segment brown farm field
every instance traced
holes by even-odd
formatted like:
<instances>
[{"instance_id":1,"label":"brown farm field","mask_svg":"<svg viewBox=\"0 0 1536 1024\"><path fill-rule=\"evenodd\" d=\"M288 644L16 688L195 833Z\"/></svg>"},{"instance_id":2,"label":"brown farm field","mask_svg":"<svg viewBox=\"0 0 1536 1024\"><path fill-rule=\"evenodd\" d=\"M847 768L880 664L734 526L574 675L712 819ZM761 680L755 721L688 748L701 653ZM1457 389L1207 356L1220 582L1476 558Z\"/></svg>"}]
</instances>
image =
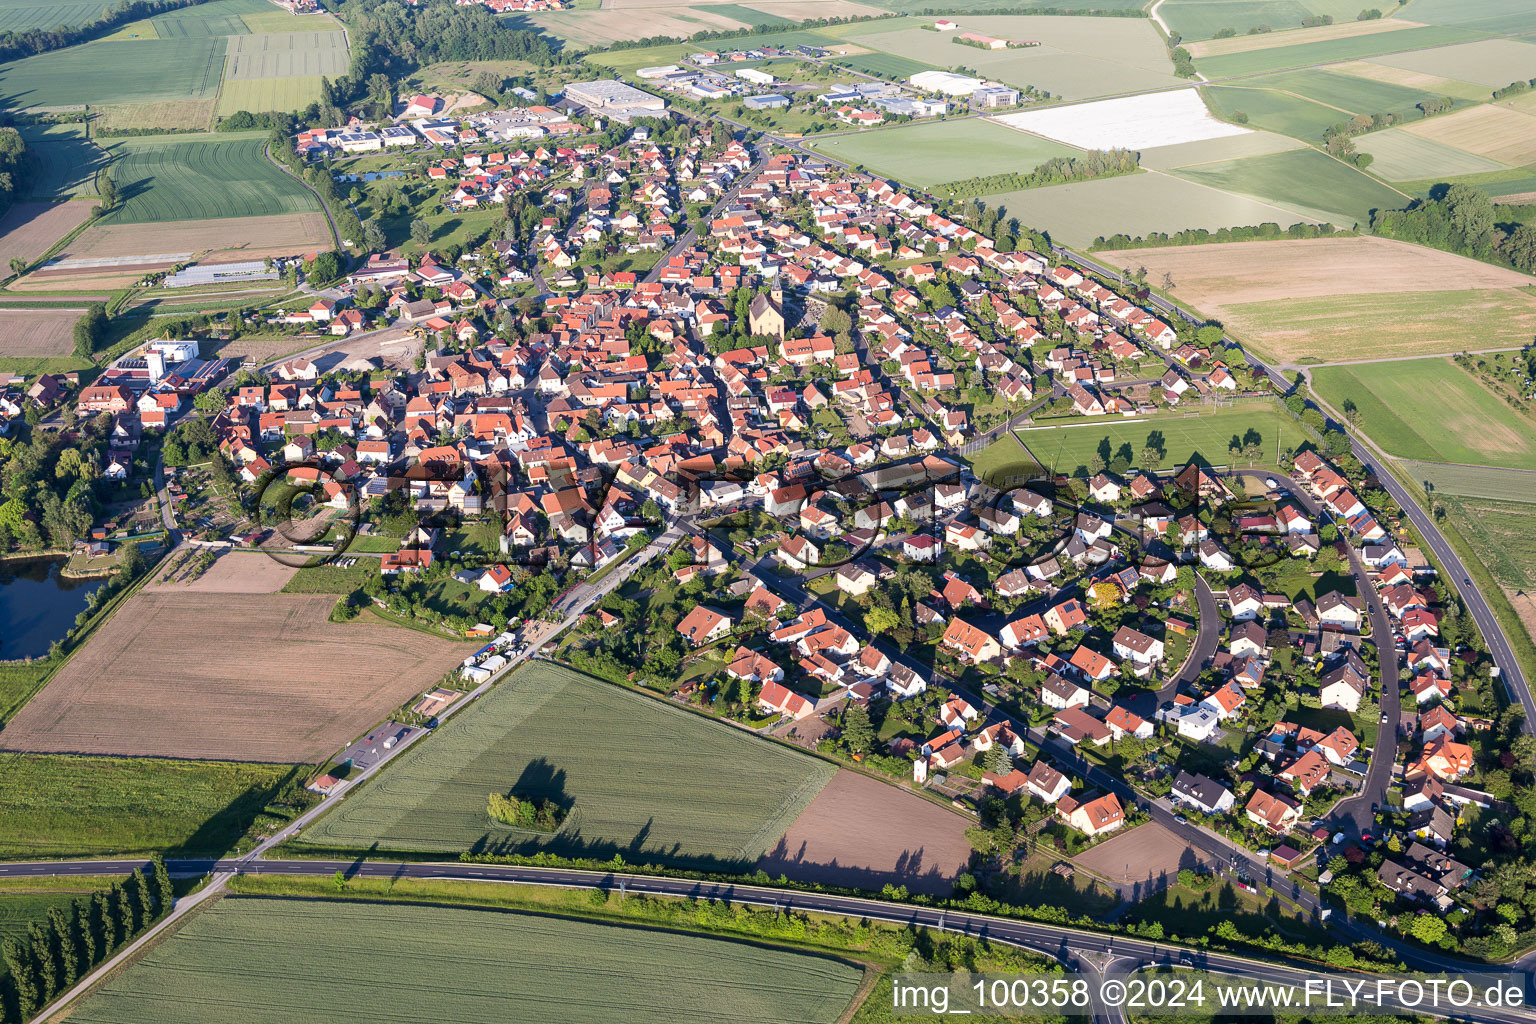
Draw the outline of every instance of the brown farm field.
<instances>
[{"instance_id":1,"label":"brown farm field","mask_svg":"<svg viewBox=\"0 0 1536 1024\"><path fill-rule=\"evenodd\" d=\"M37 357L68 356L73 350L73 326L82 313L82 309L57 308L53 309L0 309L0 357Z\"/></svg>"},{"instance_id":2,"label":"brown farm field","mask_svg":"<svg viewBox=\"0 0 1536 1024\"><path fill-rule=\"evenodd\" d=\"M461 646L414 631L381 624L328 622L335 596L147 591L136 594L8 725L0 742L7 750L50 753L82 753L283 763L313 763L331 754L461 661Z\"/></svg>"},{"instance_id":3,"label":"brown farm field","mask_svg":"<svg viewBox=\"0 0 1536 1024\"><path fill-rule=\"evenodd\" d=\"M798 879L837 885L876 889L887 883L902 885L915 892L949 894L954 879L968 864L972 848L964 833L968 820L905 790L849 770L840 770L811 802L757 866L771 875L786 873Z\"/></svg>"},{"instance_id":4,"label":"brown farm field","mask_svg":"<svg viewBox=\"0 0 1536 1024\"><path fill-rule=\"evenodd\" d=\"M1152 822L1116 836L1074 858L1074 863L1111 881L1127 900L1133 901L1172 884L1181 868L1213 867L1212 860L1162 825Z\"/></svg>"},{"instance_id":5,"label":"brown farm field","mask_svg":"<svg viewBox=\"0 0 1536 1024\"><path fill-rule=\"evenodd\" d=\"M40 256L59 240L90 217L91 204L86 202L68 202L48 203L27 202L13 204L0 221L0 262L7 266L12 258L20 258L30 261Z\"/></svg>"},{"instance_id":6,"label":"brown farm field","mask_svg":"<svg viewBox=\"0 0 1536 1024\"><path fill-rule=\"evenodd\" d=\"M1403 130L1415 135L1503 163L1515 166L1536 162L1536 115L1521 112L1498 105L1484 105L1451 114L1406 125Z\"/></svg>"},{"instance_id":7,"label":"brown farm field","mask_svg":"<svg viewBox=\"0 0 1536 1024\"><path fill-rule=\"evenodd\" d=\"M195 579L188 582L179 582L174 578L168 581L159 575L145 586L146 592L248 594L271 594L279 592L298 571L296 567L286 565L263 554L252 552L231 552L220 555L212 566Z\"/></svg>"},{"instance_id":8,"label":"brown farm field","mask_svg":"<svg viewBox=\"0 0 1536 1024\"><path fill-rule=\"evenodd\" d=\"M269 255L289 255L312 251L317 247L330 245L330 234L323 214L314 213L151 223L97 225L86 230L59 255L67 260L181 253L204 253L236 259L261 259Z\"/></svg>"},{"instance_id":9,"label":"brown farm field","mask_svg":"<svg viewBox=\"0 0 1536 1024\"><path fill-rule=\"evenodd\" d=\"M1536 277L1436 250L1375 237L1228 243L1119 251L1107 256L1118 265L1145 266L1153 280L1172 275L1175 299L1225 323L1262 354L1283 362L1363 359L1518 344L1536 329Z\"/></svg>"}]
</instances>

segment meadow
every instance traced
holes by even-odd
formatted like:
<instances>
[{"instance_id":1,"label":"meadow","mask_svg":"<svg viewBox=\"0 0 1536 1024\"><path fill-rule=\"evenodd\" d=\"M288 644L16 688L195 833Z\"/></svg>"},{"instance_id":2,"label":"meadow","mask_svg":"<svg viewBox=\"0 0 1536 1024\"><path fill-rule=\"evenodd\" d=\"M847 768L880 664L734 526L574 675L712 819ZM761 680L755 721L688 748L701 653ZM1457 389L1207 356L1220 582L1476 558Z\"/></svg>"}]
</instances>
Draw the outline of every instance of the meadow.
<instances>
[{"instance_id":1,"label":"meadow","mask_svg":"<svg viewBox=\"0 0 1536 1024\"><path fill-rule=\"evenodd\" d=\"M1266 460L1273 460L1276 448L1296 447L1305 437L1303 430L1277 403L1261 399L1240 401L1235 404L1120 421L1097 417L1067 421L1017 431L1032 457L1053 472L1083 476L1094 453L1101 453L1107 440L1112 457L1128 447L1133 464L1152 433L1162 434L1164 455L1161 465L1166 469L1181 467L1194 458L1210 465L1227 465L1230 440L1255 429L1261 435Z\"/></svg>"},{"instance_id":2,"label":"meadow","mask_svg":"<svg viewBox=\"0 0 1536 1024\"><path fill-rule=\"evenodd\" d=\"M659 861L740 865L753 863L771 846L832 777L833 766L655 700L544 662L525 666L392 763L387 770L306 831L297 842L304 846L432 852L546 850L607 858L620 851L629 862ZM510 791L522 796L559 800L571 808L561 832L549 838L495 824L485 813L489 793Z\"/></svg>"},{"instance_id":3,"label":"meadow","mask_svg":"<svg viewBox=\"0 0 1536 1024\"><path fill-rule=\"evenodd\" d=\"M1419 355L1446 354L1480 348L1517 348L1528 343L1536 330L1536 297L1527 291L1514 289L1433 290L1414 293L1352 294L1282 299L1253 303L1234 303L1226 307L1226 325L1264 358L1287 363L1325 362L1344 356L1361 359L1389 358L1411 352Z\"/></svg>"},{"instance_id":4,"label":"meadow","mask_svg":"<svg viewBox=\"0 0 1536 1024\"><path fill-rule=\"evenodd\" d=\"M1054 157L1079 155L1081 150L980 119L934 121L811 141L814 146L832 156L920 186L927 186L965 178L1016 171L1025 172Z\"/></svg>"},{"instance_id":5,"label":"meadow","mask_svg":"<svg viewBox=\"0 0 1536 1024\"><path fill-rule=\"evenodd\" d=\"M1536 590L1536 504L1452 495L1437 489L1433 496L1434 501L1445 506L1460 531L1497 582L1503 587L1513 590Z\"/></svg>"},{"instance_id":6,"label":"meadow","mask_svg":"<svg viewBox=\"0 0 1536 1024\"><path fill-rule=\"evenodd\" d=\"M225 45L223 36L129 41L101 41L40 54L0 66L0 93L7 108L88 104L128 103L209 98L215 94L222 73Z\"/></svg>"},{"instance_id":7,"label":"meadow","mask_svg":"<svg viewBox=\"0 0 1536 1024\"><path fill-rule=\"evenodd\" d=\"M207 131L214 109L214 99L175 100L94 107L94 122L97 129L110 129L115 131L172 130Z\"/></svg>"},{"instance_id":8,"label":"meadow","mask_svg":"<svg viewBox=\"0 0 1536 1024\"><path fill-rule=\"evenodd\" d=\"M266 136L259 132L157 137L136 137L114 140L109 146L113 156L111 171L123 201L107 218L108 223L120 224L303 213L318 209L314 196L265 157Z\"/></svg>"},{"instance_id":9,"label":"meadow","mask_svg":"<svg viewBox=\"0 0 1536 1024\"><path fill-rule=\"evenodd\" d=\"M1516 470L1475 465L1464 465L1401 459L1397 461L1404 474L1421 485L1427 482L1437 494L1445 493L1468 497L1523 502L1536 495L1536 474L1526 470Z\"/></svg>"},{"instance_id":10,"label":"meadow","mask_svg":"<svg viewBox=\"0 0 1536 1024\"><path fill-rule=\"evenodd\" d=\"M1406 206L1411 199L1353 168L1311 148L1182 168L1171 173L1215 188L1278 205L1313 218L1332 221L1336 226L1348 228L1357 223L1368 223L1372 208L1395 209Z\"/></svg>"},{"instance_id":11,"label":"meadow","mask_svg":"<svg viewBox=\"0 0 1536 1024\"><path fill-rule=\"evenodd\" d=\"M1274 38L1276 45L1263 49L1200 58L1196 62L1197 69L1208 78L1213 80L1272 71L1308 67L1329 62L1374 57L1482 38L1486 33L1453 27L1428 26L1366 35L1361 35L1293 45L1284 45L1284 35Z\"/></svg>"},{"instance_id":12,"label":"meadow","mask_svg":"<svg viewBox=\"0 0 1536 1024\"><path fill-rule=\"evenodd\" d=\"M160 759L129 759L0 753L0 817L7 825L0 833L0 856L10 860L68 858L102 855L132 856L159 850L168 854L216 854L228 851L250 826L293 769L288 766Z\"/></svg>"},{"instance_id":13,"label":"meadow","mask_svg":"<svg viewBox=\"0 0 1536 1024\"><path fill-rule=\"evenodd\" d=\"M990 197L988 201L1001 206L1022 223L1049 231L1056 240L1069 245L1088 245L1095 237L1124 232L1132 236L1202 227L1209 230L1272 221L1285 224L1314 219L1275 204L1226 193L1205 184L1162 173L1147 173L1023 190Z\"/></svg>"},{"instance_id":14,"label":"meadow","mask_svg":"<svg viewBox=\"0 0 1536 1024\"><path fill-rule=\"evenodd\" d=\"M237 1016L250 1024L366 1017L387 1024L426 1020L503 1020L513 1017L559 1024L598 1024L651 1017L663 1006L667 1020L687 1024L727 1020L753 1024L833 1024L853 1000L864 973L859 965L829 956L698 934L481 908L236 896L223 898L71 1011L71 1020L88 1024L154 1020L164 1024L194 1024Z\"/></svg>"},{"instance_id":15,"label":"meadow","mask_svg":"<svg viewBox=\"0 0 1536 1024\"><path fill-rule=\"evenodd\" d=\"M1388 453L1408 459L1536 470L1536 422L1516 412L1450 359L1410 359L1350 366L1323 366L1312 371L1313 385L1319 395L1339 411L1348 398L1359 408L1359 427Z\"/></svg>"}]
</instances>

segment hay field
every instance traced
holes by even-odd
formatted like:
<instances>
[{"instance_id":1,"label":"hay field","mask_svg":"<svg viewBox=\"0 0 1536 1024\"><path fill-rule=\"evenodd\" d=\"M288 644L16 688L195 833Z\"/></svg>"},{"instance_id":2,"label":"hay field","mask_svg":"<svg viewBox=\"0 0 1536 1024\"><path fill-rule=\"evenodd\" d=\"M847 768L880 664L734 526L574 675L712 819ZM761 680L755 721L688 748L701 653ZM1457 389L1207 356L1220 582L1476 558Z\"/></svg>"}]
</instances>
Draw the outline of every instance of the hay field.
<instances>
[{"instance_id":1,"label":"hay field","mask_svg":"<svg viewBox=\"0 0 1536 1024\"><path fill-rule=\"evenodd\" d=\"M323 75L281 78L225 79L214 112L221 117L243 110L254 112L277 111L284 112L301 110L320 98Z\"/></svg>"},{"instance_id":2,"label":"hay field","mask_svg":"<svg viewBox=\"0 0 1536 1024\"><path fill-rule=\"evenodd\" d=\"M1047 230L1056 240L1068 245L1088 245L1096 237L1123 232L1132 236L1202 227L1211 230L1273 221L1284 225L1313 220L1290 209L1228 193L1167 174L1154 172L1004 193L990 198L1023 223Z\"/></svg>"},{"instance_id":3,"label":"hay field","mask_svg":"<svg viewBox=\"0 0 1536 1024\"><path fill-rule=\"evenodd\" d=\"M113 160L110 170L123 200L104 220L114 224L249 217L301 213L318 210L317 200L302 184L267 159L264 152L268 138L262 133L215 134L135 137L115 140L109 147Z\"/></svg>"},{"instance_id":4,"label":"hay field","mask_svg":"<svg viewBox=\"0 0 1536 1024\"><path fill-rule=\"evenodd\" d=\"M1150 278L1160 279L1166 271L1174 276L1176 298L1208 315L1222 317L1235 305L1336 295L1346 288L1350 294L1415 293L1433 289L1514 289L1536 284L1536 278L1445 252L1372 236L1299 240L1259 241L1127 250L1113 254L1114 262L1148 267Z\"/></svg>"},{"instance_id":5,"label":"hay field","mask_svg":"<svg viewBox=\"0 0 1536 1024\"><path fill-rule=\"evenodd\" d=\"M173 593L148 591L135 595L12 721L0 738L0 747L12 750L192 758L221 758L280 763L314 762L332 753L462 660L462 646L415 631L368 623L333 624L327 620L336 598L324 595Z\"/></svg>"},{"instance_id":6,"label":"hay field","mask_svg":"<svg viewBox=\"0 0 1536 1024\"><path fill-rule=\"evenodd\" d=\"M1536 470L1536 421L1518 413L1450 359L1411 359L1349 366L1323 366L1310 372L1317 394L1338 410L1348 398L1359 408L1361 429L1389 454L1417 460Z\"/></svg>"},{"instance_id":7,"label":"hay field","mask_svg":"<svg viewBox=\"0 0 1536 1024\"><path fill-rule=\"evenodd\" d=\"M986 119L972 118L961 120L935 121L810 141L813 146L835 157L924 187L970 177L1016 171L1025 172L1054 157L1079 155L1081 150L1010 128Z\"/></svg>"},{"instance_id":8,"label":"hay field","mask_svg":"<svg viewBox=\"0 0 1536 1024\"><path fill-rule=\"evenodd\" d=\"M1501 88L1515 80L1526 80L1536 76L1536 44L1510 39L1487 39L1415 52L1396 53L1376 58L1377 63L1405 70L1439 75L1492 88ZM1445 29L1441 31L1462 31L1458 29Z\"/></svg>"},{"instance_id":9,"label":"hay field","mask_svg":"<svg viewBox=\"0 0 1536 1024\"><path fill-rule=\"evenodd\" d=\"M313 846L438 852L535 850L605 859L620 851L627 861L749 866L759 860L837 771L829 764L673 706L548 663L526 665L399 758L375 780L305 831L298 842ZM561 831L553 836L520 831L493 822L485 813L488 795L492 790L565 801L571 809Z\"/></svg>"},{"instance_id":10,"label":"hay field","mask_svg":"<svg viewBox=\"0 0 1536 1024\"><path fill-rule=\"evenodd\" d=\"M141 224L97 224L87 229L60 254L61 258L102 258L185 252L217 254L259 259L269 255L299 254L332 243L325 216L317 212L207 220L180 220Z\"/></svg>"},{"instance_id":11,"label":"hay field","mask_svg":"<svg viewBox=\"0 0 1536 1024\"><path fill-rule=\"evenodd\" d=\"M1287 25L1283 33L1246 34L1246 28L1230 18L1214 28L1237 27L1240 34L1226 39L1208 39L1184 44L1193 58L1218 56L1271 48L1278 45L1297 45L1390 32L1408 28L1422 27L1422 23L1396 18L1360 22L1352 20L1331 25L1303 28ZM1186 5L1180 0L1170 0L1158 11L1174 28L1179 28L1178 13ZM1213 9L1218 21L1228 16L1217 12L1231 10L1229 6L1215 6L1203 1L1186 6ZM1274 22L1267 22L1273 30L1282 27Z\"/></svg>"},{"instance_id":12,"label":"hay field","mask_svg":"<svg viewBox=\"0 0 1536 1024\"><path fill-rule=\"evenodd\" d=\"M1446 354L1478 348L1517 348L1529 343L1536 330L1536 296L1520 288L1330 296L1232 304L1227 310L1226 325L1268 361L1316 363L1348 358L1365 359L1401 357L1406 351L1421 355Z\"/></svg>"},{"instance_id":13,"label":"hay field","mask_svg":"<svg viewBox=\"0 0 1536 1024\"><path fill-rule=\"evenodd\" d=\"M71 203L43 203L21 202L12 205L0 219L0 265L9 266L10 260L20 258L31 261L40 256L61 238L89 218L91 205L85 202Z\"/></svg>"},{"instance_id":14,"label":"hay field","mask_svg":"<svg viewBox=\"0 0 1536 1024\"><path fill-rule=\"evenodd\" d=\"M44 357L67 356L73 352L73 327L84 309L0 309L0 357Z\"/></svg>"},{"instance_id":15,"label":"hay field","mask_svg":"<svg viewBox=\"0 0 1536 1024\"><path fill-rule=\"evenodd\" d=\"M225 77L230 80L316 76L336 77L347 73L348 57L345 32L333 30L238 36L230 39Z\"/></svg>"},{"instance_id":16,"label":"hay field","mask_svg":"<svg viewBox=\"0 0 1536 1024\"><path fill-rule=\"evenodd\" d=\"M250 1024L285 1024L297 1020L354 1020L364 1018L384 1024L424 1021L538 1021L544 1024L587 1024L662 1019L679 1024L834 1024L854 1000L864 972L857 964L834 957L698 934L489 909L397 903L236 896L223 898L72 1009L70 1017L79 1024L125 1024L130 1021L189 1024L237 1018Z\"/></svg>"},{"instance_id":17,"label":"hay field","mask_svg":"<svg viewBox=\"0 0 1536 1024\"><path fill-rule=\"evenodd\" d=\"M1503 164L1397 128L1369 133L1358 138L1355 143L1358 150L1372 155L1373 159L1370 169L1374 174L1393 181L1418 181L1430 178L1440 180L1460 176L1504 170Z\"/></svg>"},{"instance_id":18,"label":"hay field","mask_svg":"<svg viewBox=\"0 0 1536 1024\"><path fill-rule=\"evenodd\" d=\"M152 129L175 130L189 129L207 130L214 108L214 99L187 100L111 105L95 108L97 123L102 127L118 130Z\"/></svg>"},{"instance_id":19,"label":"hay field","mask_svg":"<svg viewBox=\"0 0 1536 1024\"><path fill-rule=\"evenodd\" d=\"M1398 464L1411 480L1422 482L1428 480L1438 496L1442 492L1461 496L1494 500L1513 500L1525 504L1536 499L1536 473L1526 470L1515 470L1495 467L1400 459Z\"/></svg>"},{"instance_id":20,"label":"hay field","mask_svg":"<svg viewBox=\"0 0 1536 1024\"><path fill-rule=\"evenodd\" d=\"M1485 105L1404 126L1402 131L1508 165L1523 165L1536 162L1536 115L1516 111L1500 105Z\"/></svg>"},{"instance_id":21,"label":"hay field","mask_svg":"<svg viewBox=\"0 0 1536 1024\"><path fill-rule=\"evenodd\" d=\"M874 890L886 884L905 885L910 891L949 895L955 878L968 866L972 848L964 833L967 820L914 794L856 772L840 770L757 865L773 877L784 874L797 879Z\"/></svg>"}]
</instances>

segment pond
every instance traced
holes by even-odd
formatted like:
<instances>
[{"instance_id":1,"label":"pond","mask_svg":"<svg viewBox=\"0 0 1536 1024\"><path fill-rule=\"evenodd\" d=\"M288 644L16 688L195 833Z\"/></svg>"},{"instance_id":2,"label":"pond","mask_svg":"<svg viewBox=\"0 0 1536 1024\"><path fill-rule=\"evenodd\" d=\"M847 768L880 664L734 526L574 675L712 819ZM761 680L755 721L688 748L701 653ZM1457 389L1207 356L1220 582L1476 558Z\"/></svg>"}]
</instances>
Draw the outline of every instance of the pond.
<instances>
[{"instance_id":1,"label":"pond","mask_svg":"<svg viewBox=\"0 0 1536 1024\"><path fill-rule=\"evenodd\" d=\"M0 640L0 660L46 656L52 643L63 638L73 626L77 614L86 608L89 595L106 582L106 577L72 578L60 576L67 560L61 557L0 562Z\"/></svg>"}]
</instances>

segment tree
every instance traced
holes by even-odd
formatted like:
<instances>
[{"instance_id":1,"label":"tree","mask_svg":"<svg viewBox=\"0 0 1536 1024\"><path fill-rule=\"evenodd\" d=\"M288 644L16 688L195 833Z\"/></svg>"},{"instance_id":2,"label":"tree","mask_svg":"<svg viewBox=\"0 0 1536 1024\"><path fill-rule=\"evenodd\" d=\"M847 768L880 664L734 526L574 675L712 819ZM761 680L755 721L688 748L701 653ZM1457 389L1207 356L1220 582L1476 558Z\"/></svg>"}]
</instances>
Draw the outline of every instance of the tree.
<instances>
[{"instance_id":1,"label":"tree","mask_svg":"<svg viewBox=\"0 0 1536 1024\"><path fill-rule=\"evenodd\" d=\"M1223 328L1217 324L1207 324L1200 327L1196 332L1196 338L1199 344L1208 348L1220 344L1224 335Z\"/></svg>"},{"instance_id":2,"label":"tree","mask_svg":"<svg viewBox=\"0 0 1536 1024\"><path fill-rule=\"evenodd\" d=\"M136 918L135 905L126 885L122 883L114 883L111 889L112 901L115 905L118 917L124 929L123 938L125 942L133 937L139 931L141 924Z\"/></svg>"},{"instance_id":3,"label":"tree","mask_svg":"<svg viewBox=\"0 0 1536 1024\"><path fill-rule=\"evenodd\" d=\"M67 915L63 908L55 907L50 909L48 916L51 928L58 937L58 948L63 971L61 986L66 989L74 984L80 975L80 962L78 937L75 930L75 923L71 915Z\"/></svg>"},{"instance_id":4,"label":"tree","mask_svg":"<svg viewBox=\"0 0 1536 1024\"><path fill-rule=\"evenodd\" d=\"M1014 769L1013 759L1003 743L996 740L986 755L984 763L987 771L999 776L1006 775Z\"/></svg>"},{"instance_id":5,"label":"tree","mask_svg":"<svg viewBox=\"0 0 1536 1024\"><path fill-rule=\"evenodd\" d=\"M58 949L58 938L51 929L36 920L28 924L28 935L31 945L32 957L37 969L40 1000L45 1003L52 1000L63 986L63 968Z\"/></svg>"},{"instance_id":6,"label":"tree","mask_svg":"<svg viewBox=\"0 0 1536 1024\"><path fill-rule=\"evenodd\" d=\"M1343 402L1342 407L1346 420L1352 425L1357 424L1359 419L1359 410L1356 404L1352 399L1346 398Z\"/></svg>"},{"instance_id":7,"label":"tree","mask_svg":"<svg viewBox=\"0 0 1536 1024\"><path fill-rule=\"evenodd\" d=\"M0 958L4 961L16 994L20 1017L24 1020L29 1019L40 1006L39 983L32 958L24 949L21 943L15 939L7 939L0 947Z\"/></svg>"},{"instance_id":8,"label":"tree","mask_svg":"<svg viewBox=\"0 0 1536 1024\"><path fill-rule=\"evenodd\" d=\"M97 936L91 917L91 902L84 898L73 901L74 930L79 940L81 955L81 962L86 972L97 963Z\"/></svg>"},{"instance_id":9,"label":"tree","mask_svg":"<svg viewBox=\"0 0 1536 1024\"><path fill-rule=\"evenodd\" d=\"M103 304L95 303L88 307L74 327L74 350L77 357L84 359L90 358L94 352L108 323L108 318Z\"/></svg>"},{"instance_id":10,"label":"tree","mask_svg":"<svg viewBox=\"0 0 1536 1024\"><path fill-rule=\"evenodd\" d=\"M901 623L899 614L892 608L884 606L877 606L870 609L865 616L865 626L872 634L880 634L889 633L896 629Z\"/></svg>"},{"instance_id":11,"label":"tree","mask_svg":"<svg viewBox=\"0 0 1536 1024\"><path fill-rule=\"evenodd\" d=\"M410 223L410 236L413 242L419 245L425 245L431 240L432 234L431 226L423 219L417 218Z\"/></svg>"},{"instance_id":12,"label":"tree","mask_svg":"<svg viewBox=\"0 0 1536 1024\"><path fill-rule=\"evenodd\" d=\"M1447 930L1446 922L1441 918L1432 914L1422 914L1415 919L1410 930L1414 938L1428 945L1438 944L1445 935Z\"/></svg>"},{"instance_id":13,"label":"tree","mask_svg":"<svg viewBox=\"0 0 1536 1024\"><path fill-rule=\"evenodd\" d=\"M363 224L363 243L365 248L371 252L381 251L387 247L386 235L376 219L370 219Z\"/></svg>"},{"instance_id":14,"label":"tree","mask_svg":"<svg viewBox=\"0 0 1536 1024\"><path fill-rule=\"evenodd\" d=\"M135 868L130 876L135 889L138 907L140 927L144 927L155 918L155 897L141 868Z\"/></svg>"},{"instance_id":15,"label":"tree","mask_svg":"<svg viewBox=\"0 0 1536 1024\"><path fill-rule=\"evenodd\" d=\"M103 171L98 175L98 189L101 201L101 206L104 211L110 211L116 207L118 198L116 185L109 172Z\"/></svg>"},{"instance_id":16,"label":"tree","mask_svg":"<svg viewBox=\"0 0 1536 1024\"><path fill-rule=\"evenodd\" d=\"M861 757L871 749L874 741L874 733L867 710L863 705L850 703L843 715L843 740L849 751Z\"/></svg>"}]
</instances>

